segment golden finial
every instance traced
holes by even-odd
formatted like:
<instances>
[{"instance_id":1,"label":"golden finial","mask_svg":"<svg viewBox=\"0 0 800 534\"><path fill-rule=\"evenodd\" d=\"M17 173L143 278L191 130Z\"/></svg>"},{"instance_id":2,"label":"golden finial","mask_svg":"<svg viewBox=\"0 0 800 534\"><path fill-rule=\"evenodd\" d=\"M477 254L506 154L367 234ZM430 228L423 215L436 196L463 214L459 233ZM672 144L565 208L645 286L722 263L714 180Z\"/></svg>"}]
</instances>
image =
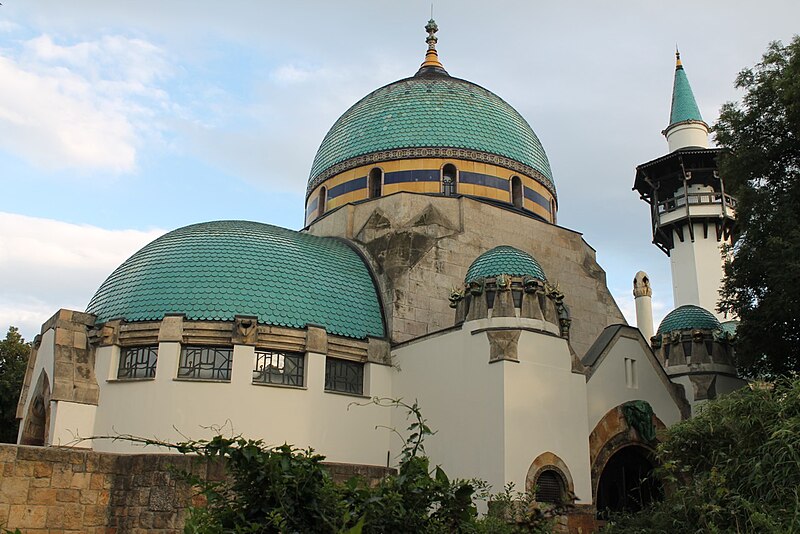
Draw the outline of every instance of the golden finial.
<instances>
[{"instance_id":1,"label":"golden finial","mask_svg":"<svg viewBox=\"0 0 800 534\"><path fill-rule=\"evenodd\" d=\"M676 53L675 51L676 59L676 70L681 69L683 68L680 56L680 53L676 44Z\"/></svg>"},{"instance_id":2,"label":"golden finial","mask_svg":"<svg viewBox=\"0 0 800 534\"><path fill-rule=\"evenodd\" d=\"M438 26L432 17L428 22L425 28L428 33L428 37L425 39L428 45L428 49L425 56L425 61L422 63L421 68L431 67L444 69L438 58L438 53L435 46L439 39L434 35L438 30Z\"/></svg>"}]
</instances>

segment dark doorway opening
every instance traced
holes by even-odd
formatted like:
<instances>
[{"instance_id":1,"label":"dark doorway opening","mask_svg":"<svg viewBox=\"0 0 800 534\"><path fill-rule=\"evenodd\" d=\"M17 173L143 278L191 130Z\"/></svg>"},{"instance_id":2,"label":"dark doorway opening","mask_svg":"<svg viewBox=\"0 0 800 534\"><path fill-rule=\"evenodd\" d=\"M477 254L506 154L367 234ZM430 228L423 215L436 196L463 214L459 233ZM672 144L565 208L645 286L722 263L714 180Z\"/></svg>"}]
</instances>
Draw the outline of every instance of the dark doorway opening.
<instances>
[{"instance_id":1,"label":"dark doorway opening","mask_svg":"<svg viewBox=\"0 0 800 534\"><path fill-rule=\"evenodd\" d=\"M442 169L442 191L445 195L450 196L455 195L457 191L457 170L455 166L451 164L446 164Z\"/></svg>"},{"instance_id":2,"label":"dark doorway opening","mask_svg":"<svg viewBox=\"0 0 800 534\"><path fill-rule=\"evenodd\" d=\"M654 463L651 452L641 447L635 446L627 446L618 451L609 459L600 476L597 492L597 510L599 519L606 519L612 514L622 512L638 512L652 502L661 499L663 495L663 486L653 475Z\"/></svg>"}]
</instances>

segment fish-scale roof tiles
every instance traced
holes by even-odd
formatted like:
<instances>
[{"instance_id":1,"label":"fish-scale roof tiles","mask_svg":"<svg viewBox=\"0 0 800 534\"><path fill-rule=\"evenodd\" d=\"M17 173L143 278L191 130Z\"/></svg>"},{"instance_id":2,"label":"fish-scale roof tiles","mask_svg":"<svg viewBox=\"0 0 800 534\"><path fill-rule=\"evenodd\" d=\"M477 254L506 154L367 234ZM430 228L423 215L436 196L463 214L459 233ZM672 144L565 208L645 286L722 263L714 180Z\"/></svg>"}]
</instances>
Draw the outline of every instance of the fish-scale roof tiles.
<instances>
[{"instance_id":1,"label":"fish-scale roof tiles","mask_svg":"<svg viewBox=\"0 0 800 534\"><path fill-rule=\"evenodd\" d=\"M443 74L409 77L377 89L355 104L336 121L321 143L312 165L309 182L334 165L361 155L393 149L427 147L438 148L463 148L506 157L535 169L552 182L552 175L548 159L538 138L524 118L512 107L497 95L473 83Z\"/></svg>"},{"instance_id":2,"label":"fish-scale roof tiles","mask_svg":"<svg viewBox=\"0 0 800 534\"><path fill-rule=\"evenodd\" d=\"M380 302L370 272L358 253L345 242L334 238L324 238L261 223L241 221L216 221L191 225L168 233L145 246L118 267L100 287L88 305L87 312L97 315L100 323L120 316L129 321L161 320L165 314L182 313L190 320L233 320L235 315L257 316L259 323L298 328L313 324L325 326L329 333L356 338L385 336Z\"/></svg>"},{"instance_id":3,"label":"fish-scale roof tiles","mask_svg":"<svg viewBox=\"0 0 800 534\"><path fill-rule=\"evenodd\" d=\"M670 117L670 125L690 120L699 121L703 120L684 69L681 65L675 72Z\"/></svg>"},{"instance_id":4,"label":"fish-scale roof tiles","mask_svg":"<svg viewBox=\"0 0 800 534\"><path fill-rule=\"evenodd\" d=\"M470 266L465 278L466 284L480 278L495 277L502 274L513 276L530 276L542 280L546 280L544 272L538 262L529 254L512 246L500 245L480 255Z\"/></svg>"},{"instance_id":5,"label":"fish-scale roof tiles","mask_svg":"<svg viewBox=\"0 0 800 534\"><path fill-rule=\"evenodd\" d=\"M657 333L662 334L678 330L703 329L713 330L721 327L717 318L710 312L701 307L694 305L684 305L675 309L665 316L658 328Z\"/></svg>"}]
</instances>

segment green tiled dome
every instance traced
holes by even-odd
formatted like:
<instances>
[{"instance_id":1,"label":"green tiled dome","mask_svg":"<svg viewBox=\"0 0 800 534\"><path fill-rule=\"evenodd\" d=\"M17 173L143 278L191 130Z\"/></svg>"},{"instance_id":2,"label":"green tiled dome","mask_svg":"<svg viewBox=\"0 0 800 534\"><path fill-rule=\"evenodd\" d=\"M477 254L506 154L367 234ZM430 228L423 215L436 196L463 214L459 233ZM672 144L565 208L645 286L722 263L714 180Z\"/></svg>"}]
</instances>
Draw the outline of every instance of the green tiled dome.
<instances>
[{"instance_id":1,"label":"green tiled dome","mask_svg":"<svg viewBox=\"0 0 800 534\"><path fill-rule=\"evenodd\" d=\"M145 246L116 269L100 287L88 305L87 312L97 314L99 322L121 317L129 321L160 320L166 314L183 312L189 320L233 320L235 315L255 315L262 324L302 328L310 323L325 326L329 333L358 338L369 336L384 337L381 305L370 272L359 254L342 240L315 236L260 223L241 221L217 221L192 225L169 232Z\"/></svg>"},{"instance_id":2,"label":"green tiled dome","mask_svg":"<svg viewBox=\"0 0 800 534\"><path fill-rule=\"evenodd\" d=\"M703 308L695 305L684 305L677 308L665 316L658 328L657 334L661 334L678 330L699 329L707 329L712 330L720 328L720 323L716 317L711 313Z\"/></svg>"},{"instance_id":3,"label":"green tiled dome","mask_svg":"<svg viewBox=\"0 0 800 534\"><path fill-rule=\"evenodd\" d=\"M309 178L310 188L319 175L336 164L358 156L385 150L426 147L433 148L463 148L506 157L535 169L552 183L552 174L546 154L538 138L524 118L511 106L495 94L475 84L443 73L423 70L416 76L398 81L373 91L354 105L337 120L323 140L314 159Z\"/></svg>"},{"instance_id":4,"label":"green tiled dome","mask_svg":"<svg viewBox=\"0 0 800 534\"><path fill-rule=\"evenodd\" d=\"M543 280L547 278L538 262L528 253L507 245L500 245L480 255L470 266L465 278L466 284L480 278L488 278L504 274L512 276L530 276Z\"/></svg>"}]
</instances>

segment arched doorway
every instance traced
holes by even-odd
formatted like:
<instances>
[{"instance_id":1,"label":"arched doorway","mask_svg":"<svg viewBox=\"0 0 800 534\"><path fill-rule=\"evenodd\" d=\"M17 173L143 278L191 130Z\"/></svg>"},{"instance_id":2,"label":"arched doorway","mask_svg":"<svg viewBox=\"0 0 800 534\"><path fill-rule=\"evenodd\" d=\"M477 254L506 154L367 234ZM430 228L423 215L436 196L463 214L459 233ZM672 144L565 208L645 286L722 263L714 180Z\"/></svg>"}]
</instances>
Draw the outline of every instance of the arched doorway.
<instances>
[{"instance_id":1,"label":"arched doorway","mask_svg":"<svg viewBox=\"0 0 800 534\"><path fill-rule=\"evenodd\" d=\"M50 421L50 386L48 377L45 371L42 370L30 401L27 414L23 421L23 430L19 442L23 445L32 445L43 446L47 442L47 438Z\"/></svg>"},{"instance_id":2,"label":"arched doorway","mask_svg":"<svg viewBox=\"0 0 800 534\"><path fill-rule=\"evenodd\" d=\"M605 518L611 513L639 511L652 502L661 498L663 494L662 484L655 478L653 471L655 462L651 451L643 447L635 445L629 445L618 450L609 458L604 467L599 478L597 489L596 501L598 517Z\"/></svg>"},{"instance_id":3,"label":"arched doorway","mask_svg":"<svg viewBox=\"0 0 800 534\"><path fill-rule=\"evenodd\" d=\"M457 168L452 164L445 164L442 169L442 193L448 196L456 195L457 190Z\"/></svg>"}]
</instances>

